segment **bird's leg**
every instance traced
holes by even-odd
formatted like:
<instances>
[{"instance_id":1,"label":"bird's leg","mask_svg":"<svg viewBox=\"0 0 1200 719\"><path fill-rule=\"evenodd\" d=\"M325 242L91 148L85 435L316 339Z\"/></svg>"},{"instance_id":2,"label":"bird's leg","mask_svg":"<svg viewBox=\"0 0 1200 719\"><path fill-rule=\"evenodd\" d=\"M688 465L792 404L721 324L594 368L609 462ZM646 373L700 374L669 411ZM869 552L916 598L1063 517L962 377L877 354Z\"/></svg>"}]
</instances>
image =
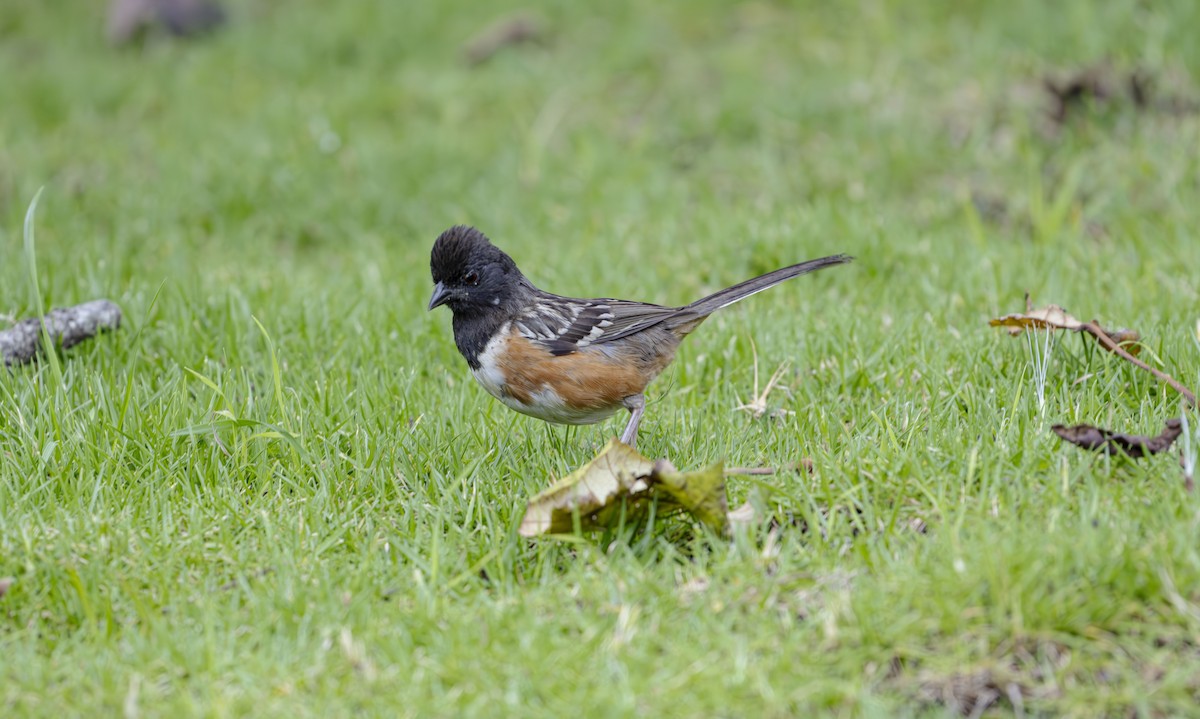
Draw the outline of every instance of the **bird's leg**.
<instances>
[{"instance_id":1,"label":"bird's leg","mask_svg":"<svg viewBox=\"0 0 1200 719\"><path fill-rule=\"evenodd\" d=\"M623 401L623 405L630 411L631 415L628 423L621 437L621 442L631 447L636 448L636 442L639 423L644 412L645 404L645 399L643 393L626 397Z\"/></svg>"}]
</instances>

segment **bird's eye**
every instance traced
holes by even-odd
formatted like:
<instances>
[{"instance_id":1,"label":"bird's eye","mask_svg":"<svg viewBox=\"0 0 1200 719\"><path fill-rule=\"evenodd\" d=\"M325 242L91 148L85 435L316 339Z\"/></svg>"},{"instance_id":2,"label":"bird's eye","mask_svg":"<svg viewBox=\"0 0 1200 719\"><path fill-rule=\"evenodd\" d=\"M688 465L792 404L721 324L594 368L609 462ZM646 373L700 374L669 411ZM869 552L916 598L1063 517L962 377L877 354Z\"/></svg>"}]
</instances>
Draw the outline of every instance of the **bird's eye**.
<instances>
[{"instance_id":1,"label":"bird's eye","mask_svg":"<svg viewBox=\"0 0 1200 719\"><path fill-rule=\"evenodd\" d=\"M472 286L478 285L480 278L478 273L474 271L469 271L464 275L463 280L464 284Z\"/></svg>"}]
</instances>

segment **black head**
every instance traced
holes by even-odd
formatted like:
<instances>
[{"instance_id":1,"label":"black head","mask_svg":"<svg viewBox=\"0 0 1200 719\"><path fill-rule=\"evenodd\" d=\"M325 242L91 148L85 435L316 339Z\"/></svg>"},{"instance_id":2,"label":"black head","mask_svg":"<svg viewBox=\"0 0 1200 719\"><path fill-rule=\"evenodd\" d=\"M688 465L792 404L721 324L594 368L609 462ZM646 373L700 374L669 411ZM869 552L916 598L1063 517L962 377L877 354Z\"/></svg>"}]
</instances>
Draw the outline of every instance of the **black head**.
<instances>
[{"instance_id":1,"label":"black head","mask_svg":"<svg viewBox=\"0 0 1200 719\"><path fill-rule=\"evenodd\" d=\"M469 314L492 307L507 306L518 300L517 296L528 283L510 257L493 245L483 233L473 227L458 225L443 232L435 242L431 254L431 273L435 286L429 305L430 310L443 304L448 305L455 314Z\"/></svg>"}]
</instances>

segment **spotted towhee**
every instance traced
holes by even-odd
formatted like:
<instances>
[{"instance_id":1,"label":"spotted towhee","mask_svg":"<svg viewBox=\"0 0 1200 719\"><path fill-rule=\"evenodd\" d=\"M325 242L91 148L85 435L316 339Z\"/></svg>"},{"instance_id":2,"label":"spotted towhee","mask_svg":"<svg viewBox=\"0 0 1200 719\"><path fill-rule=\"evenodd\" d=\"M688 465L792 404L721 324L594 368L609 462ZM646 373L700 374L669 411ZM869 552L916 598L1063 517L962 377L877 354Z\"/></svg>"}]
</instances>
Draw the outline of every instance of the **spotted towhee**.
<instances>
[{"instance_id":1,"label":"spotted towhee","mask_svg":"<svg viewBox=\"0 0 1200 719\"><path fill-rule=\"evenodd\" d=\"M538 289L520 272L513 260L473 227L455 226L440 234L431 252L431 273L435 285L428 309L448 304L452 312L455 343L481 385L504 404L517 411L552 423L593 424L624 408L632 413L620 441L633 446L644 407L644 389L672 360L680 341L714 311L796 276L853 260L847 255L836 255L789 266L740 283L680 308L614 299L577 299L551 294Z\"/></svg>"}]
</instances>

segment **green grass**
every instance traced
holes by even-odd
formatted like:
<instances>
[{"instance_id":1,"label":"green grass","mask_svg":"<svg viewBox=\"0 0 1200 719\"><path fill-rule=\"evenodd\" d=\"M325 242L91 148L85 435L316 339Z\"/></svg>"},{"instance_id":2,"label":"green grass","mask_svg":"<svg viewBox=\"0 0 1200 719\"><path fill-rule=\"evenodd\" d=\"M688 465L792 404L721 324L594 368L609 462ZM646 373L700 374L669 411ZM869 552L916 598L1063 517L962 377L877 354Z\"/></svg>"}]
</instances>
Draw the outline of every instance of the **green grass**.
<instances>
[{"instance_id":1,"label":"green grass","mask_svg":"<svg viewBox=\"0 0 1200 719\"><path fill-rule=\"evenodd\" d=\"M531 3L551 30L544 43L507 49L479 68L461 62L461 43L508 9L454 0L435 3L234 2L232 26L207 40L116 51L104 45L102 3L5 0L0 26L0 313L17 316L106 296L125 308L126 327L46 363L0 373L0 574L16 581L0 602L0 707L7 716L567 716L941 716L998 693L989 715L1161 716L1195 713L1200 692L1200 498L1184 491L1176 456L1124 463L1062 447L1048 426L1079 421L1150 433L1180 409L1172 390L1074 336L1057 339L1039 411L1027 345L985 325L987 318L1023 308L1023 293L1144 334L1148 360L1188 383L1197 376L1198 116L1137 111L1127 103L1082 110L1060 133L1046 132L1040 77L1106 59L1117 69L1147 68L1162 95L1200 98L1199 6L1192 2L824 3ZM475 386L453 346L447 311L427 313L429 247L439 231L458 221L479 225L547 290L681 303L761 271L824 253L850 252L858 261L763 293L705 323L653 389L639 448L681 466L790 464L811 457L815 472L730 480L731 501L752 500L774 521L732 540L663 526L600 540L526 542L515 535L527 497L591 457L625 420L569 430L512 414ZM753 390L753 345L763 380L783 361L792 366L769 405L792 415L756 421L735 409ZM23 215L43 184L36 224L37 283L24 253ZM971 193L996 199L1003 217L978 216Z\"/></svg>"}]
</instances>

